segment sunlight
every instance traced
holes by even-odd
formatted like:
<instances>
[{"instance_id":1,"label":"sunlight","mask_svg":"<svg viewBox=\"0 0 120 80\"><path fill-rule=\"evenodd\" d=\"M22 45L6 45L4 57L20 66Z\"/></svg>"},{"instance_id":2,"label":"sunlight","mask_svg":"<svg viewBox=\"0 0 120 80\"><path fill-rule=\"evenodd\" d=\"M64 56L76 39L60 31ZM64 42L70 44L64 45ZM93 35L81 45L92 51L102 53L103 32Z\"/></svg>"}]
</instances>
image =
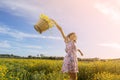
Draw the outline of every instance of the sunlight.
<instances>
[{"instance_id":1,"label":"sunlight","mask_svg":"<svg viewBox=\"0 0 120 80\"><path fill-rule=\"evenodd\" d=\"M120 3L118 3L117 4L117 0L115 0L116 3L113 4L113 3L109 1L110 2L99 2L95 3L94 7L100 12L109 17L116 21L119 21L120 19L120 11L119 10L120 6L117 5L120 4Z\"/></svg>"},{"instance_id":2,"label":"sunlight","mask_svg":"<svg viewBox=\"0 0 120 80\"><path fill-rule=\"evenodd\" d=\"M106 47L108 47L116 49L120 49L120 44L118 43L103 43L98 45Z\"/></svg>"}]
</instances>

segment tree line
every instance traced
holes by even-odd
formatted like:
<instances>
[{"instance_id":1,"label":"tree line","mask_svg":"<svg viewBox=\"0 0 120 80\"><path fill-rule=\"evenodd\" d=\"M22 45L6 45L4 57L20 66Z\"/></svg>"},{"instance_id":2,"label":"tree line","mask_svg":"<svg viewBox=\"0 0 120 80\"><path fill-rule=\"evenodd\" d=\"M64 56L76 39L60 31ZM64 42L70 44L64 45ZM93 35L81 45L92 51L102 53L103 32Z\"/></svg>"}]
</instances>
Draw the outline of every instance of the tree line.
<instances>
[{"instance_id":1,"label":"tree line","mask_svg":"<svg viewBox=\"0 0 120 80\"><path fill-rule=\"evenodd\" d=\"M63 60L64 58L65 57L52 56L46 56L43 54L37 54L36 56L28 55L27 57L23 56L20 56L12 54L0 54L0 58L13 58L26 59L44 59L57 60ZM115 60L120 60L120 58L114 59L101 59L96 57L94 58L78 58L79 61L102 61Z\"/></svg>"}]
</instances>

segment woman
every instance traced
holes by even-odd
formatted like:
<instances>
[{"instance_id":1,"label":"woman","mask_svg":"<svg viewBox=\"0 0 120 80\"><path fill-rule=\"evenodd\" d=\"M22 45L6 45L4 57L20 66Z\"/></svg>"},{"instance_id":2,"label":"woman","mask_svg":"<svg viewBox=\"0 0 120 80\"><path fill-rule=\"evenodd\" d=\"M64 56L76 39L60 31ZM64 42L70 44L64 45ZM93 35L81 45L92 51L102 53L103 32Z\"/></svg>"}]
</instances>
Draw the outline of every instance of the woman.
<instances>
[{"instance_id":1,"label":"woman","mask_svg":"<svg viewBox=\"0 0 120 80\"><path fill-rule=\"evenodd\" d=\"M66 49L65 50L67 54L66 55L64 58L62 69L61 71L64 73L67 72L65 73L69 73L70 79L71 80L77 80L78 65L77 55L77 51L79 51L83 57L83 53L79 50L81 49L77 49L75 44L77 39L77 37L75 33L73 32L69 34L66 36L63 31L61 27L53 20L52 20L58 29L61 33L65 42L66 46Z\"/></svg>"}]
</instances>

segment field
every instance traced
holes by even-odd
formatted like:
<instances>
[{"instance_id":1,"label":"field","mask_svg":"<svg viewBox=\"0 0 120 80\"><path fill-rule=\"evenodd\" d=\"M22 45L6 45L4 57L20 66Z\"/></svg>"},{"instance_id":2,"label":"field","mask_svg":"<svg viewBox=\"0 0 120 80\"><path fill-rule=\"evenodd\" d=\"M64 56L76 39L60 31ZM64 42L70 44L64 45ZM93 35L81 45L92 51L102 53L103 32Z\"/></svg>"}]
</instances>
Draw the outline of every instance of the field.
<instances>
[{"instance_id":1,"label":"field","mask_svg":"<svg viewBox=\"0 0 120 80\"><path fill-rule=\"evenodd\" d=\"M69 76L67 74L63 74L60 72L63 60L53 60L37 59L14 59L0 58L0 80L69 80ZM78 80L120 80L120 61L118 60L114 61L96 61L90 62L84 61L79 61L79 67Z\"/></svg>"}]
</instances>

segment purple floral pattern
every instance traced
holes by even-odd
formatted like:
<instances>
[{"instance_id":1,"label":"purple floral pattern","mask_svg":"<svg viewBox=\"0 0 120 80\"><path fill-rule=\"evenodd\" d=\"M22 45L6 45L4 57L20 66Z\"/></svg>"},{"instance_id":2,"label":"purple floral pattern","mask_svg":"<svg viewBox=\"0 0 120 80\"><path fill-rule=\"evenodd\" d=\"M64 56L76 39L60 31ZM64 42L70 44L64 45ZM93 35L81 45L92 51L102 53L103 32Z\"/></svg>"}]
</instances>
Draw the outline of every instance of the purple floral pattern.
<instances>
[{"instance_id":1,"label":"purple floral pattern","mask_svg":"<svg viewBox=\"0 0 120 80\"><path fill-rule=\"evenodd\" d=\"M76 52L77 54L77 49L75 43L76 42L70 41L66 43L66 49L65 50L67 54L66 55L64 58L62 68L62 70L61 70L63 73L68 72L74 73L78 72L78 63L77 56Z\"/></svg>"}]
</instances>

